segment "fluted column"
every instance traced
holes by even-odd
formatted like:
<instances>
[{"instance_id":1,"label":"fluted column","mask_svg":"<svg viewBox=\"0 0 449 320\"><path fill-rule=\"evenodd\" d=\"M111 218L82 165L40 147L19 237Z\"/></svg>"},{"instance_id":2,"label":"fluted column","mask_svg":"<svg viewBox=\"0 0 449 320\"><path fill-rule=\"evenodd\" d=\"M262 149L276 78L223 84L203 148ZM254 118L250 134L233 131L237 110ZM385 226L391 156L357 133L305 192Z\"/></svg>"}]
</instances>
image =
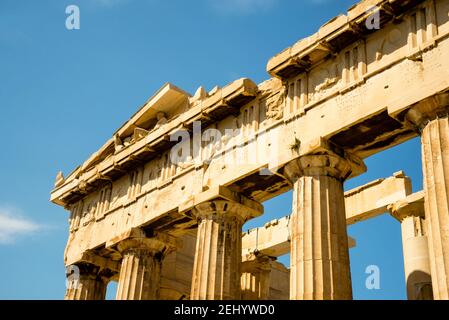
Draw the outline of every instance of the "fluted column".
<instances>
[{"instance_id":1,"label":"fluted column","mask_svg":"<svg viewBox=\"0 0 449 320\"><path fill-rule=\"evenodd\" d=\"M262 255L250 255L242 264L241 288L242 290L242 300L266 300L269 298L270 284L270 277L272 266L271 262L275 260L275 258Z\"/></svg>"},{"instance_id":2,"label":"fluted column","mask_svg":"<svg viewBox=\"0 0 449 320\"><path fill-rule=\"evenodd\" d=\"M434 299L439 300L449 300L449 122L448 118L449 94L441 94L420 103L410 110L407 115L407 119L417 127L421 133L425 200L425 212L428 228L429 248L433 291Z\"/></svg>"},{"instance_id":3,"label":"fluted column","mask_svg":"<svg viewBox=\"0 0 449 320\"><path fill-rule=\"evenodd\" d=\"M407 291L407 296L409 300L433 300L432 284L428 245L428 241L424 211L424 196L421 192L410 196L405 200L398 202L388 208L393 216L401 222L402 237L404 261L404 267Z\"/></svg>"},{"instance_id":4,"label":"fluted column","mask_svg":"<svg viewBox=\"0 0 449 320\"><path fill-rule=\"evenodd\" d=\"M68 285L65 296L65 300L104 300L105 298L108 279L100 274L100 268L94 265L85 263L70 266L70 271Z\"/></svg>"},{"instance_id":5,"label":"fluted column","mask_svg":"<svg viewBox=\"0 0 449 320\"><path fill-rule=\"evenodd\" d=\"M170 248L167 242L157 238L134 238L125 240L118 244L118 249L122 255L122 261L116 297L117 300L154 300L158 299L160 285L161 267L163 258Z\"/></svg>"},{"instance_id":6,"label":"fluted column","mask_svg":"<svg viewBox=\"0 0 449 320\"><path fill-rule=\"evenodd\" d=\"M240 299L240 285L242 252L241 235L243 223L248 219L261 213L263 208L260 205L255 208L246 206L236 202L221 200L216 200L197 205L193 211L198 220L198 230L192 282L191 300L219 300Z\"/></svg>"},{"instance_id":7,"label":"fluted column","mask_svg":"<svg viewBox=\"0 0 449 320\"><path fill-rule=\"evenodd\" d=\"M309 300L352 299L352 294L348 242L343 185L343 181L351 175L352 169L350 161L334 154L305 155L287 165L285 169L286 176L290 179L294 186L293 203L293 209L291 225L291 250L290 299L295 300Z\"/></svg>"}]
</instances>

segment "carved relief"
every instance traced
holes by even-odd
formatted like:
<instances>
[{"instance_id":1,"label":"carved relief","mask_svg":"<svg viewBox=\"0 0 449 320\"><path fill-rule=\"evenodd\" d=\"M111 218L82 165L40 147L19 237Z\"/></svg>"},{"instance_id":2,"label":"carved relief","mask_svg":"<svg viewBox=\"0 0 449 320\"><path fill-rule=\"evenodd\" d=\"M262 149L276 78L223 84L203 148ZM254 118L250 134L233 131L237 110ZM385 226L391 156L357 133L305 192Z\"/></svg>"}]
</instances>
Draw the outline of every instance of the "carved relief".
<instances>
[{"instance_id":1,"label":"carved relief","mask_svg":"<svg viewBox=\"0 0 449 320\"><path fill-rule=\"evenodd\" d=\"M400 45L401 40L403 36L401 31L399 28L395 28L389 32L385 38L381 43L380 47L377 49L376 54L376 61L380 61L383 58L384 54L390 52L392 47L397 49Z\"/></svg>"},{"instance_id":2,"label":"carved relief","mask_svg":"<svg viewBox=\"0 0 449 320\"><path fill-rule=\"evenodd\" d=\"M119 152L124 146L119 134L117 132L114 136L114 143L115 153Z\"/></svg>"},{"instance_id":3,"label":"carved relief","mask_svg":"<svg viewBox=\"0 0 449 320\"><path fill-rule=\"evenodd\" d=\"M132 140L135 142L139 141L145 137L149 134L149 131L146 130L141 128L135 128Z\"/></svg>"},{"instance_id":4,"label":"carved relief","mask_svg":"<svg viewBox=\"0 0 449 320\"><path fill-rule=\"evenodd\" d=\"M111 191L110 209L114 209L121 205L121 201L122 197L126 194L125 191L125 187L124 182L126 181L122 179L115 182L113 187Z\"/></svg>"},{"instance_id":5,"label":"carved relief","mask_svg":"<svg viewBox=\"0 0 449 320\"><path fill-rule=\"evenodd\" d=\"M366 67L368 73L372 73L396 61L401 57L407 56L408 28L406 19L404 22L389 25L374 34L368 39L366 41L366 50L360 51L361 52L366 51Z\"/></svg>"},{"instance_id":6,"label":"carved relief","mask_svg":"<svg viewBox=\"0 0 449 320\"><path fill-rule=\"evenodd\" d=\"M338 82L338 78L336 77L328 77L330 78L326 78L324 82L317 86L315 88L316 91L319 92L329 88L333 86Z\"/></svg>"},{"instance_id":7,"label":"carved relief","mask_svg":"<svg viewBox=\"0 0 449 320\"><path fill-rule=\"evenodd\" d=\"M152 127L151 131L143 128L138 127L134 128L132 135L123 138L117 133L115 134L113 139L114 143L114 153L118 153L120 151L124 148L129 146L141 140L147 136L150 132L156 130L161 127L168 122L165 112L158 112L156 119L152 119L153 125L155 121L157 123Z\"/></svg>"},{"instance_id":8,"label":"carved relief","mask_svg":"<svg viewBox=\"0 0 449 320\"><path fill-rule=\"evenodd\" d=\"M286 89L284 85L281 90L273 95L267 98L266 103L266 116L268 119L279 120L283 118L284 110L284 105L286 98Z\"/></svg>"},{"instance_id":9,"label":"carved relief","mask_svg":"<svg viewBox=\"0 0 449 320\"><path fill-rule=\"evenodd\" d=\"M328 67L323 67L315 71L314 72L312 77L311 78L311 87L314 89L315 93L318 93L333 86L338 80L337 75L336 77L337 71L337 65L333 65Z\"/></svg>"},{"instance_id":10,"label":"carved relief","mask_svg":"<svg viewBox=\"0 0 449 320\"><path fill-rule=\"evenodd\" d=\"M153 131L158 129L162 126L168 122L166 114L163 112L158 112L156 117L157 121L155 127L154 126Z\"/></svg>"},{"instance_id":11,"label":"carved relief","mask_svg":"<svg viewBox=\"0 0 449 320\"><path fill-rule=\"evenodd\" d=\"M333 88L338 82L340 77L339 76L338 63L334 61L329 65L320 67L316 70L312 70L309 81L310 93L310 102L318 101L324 98Z\"/></svg>"},{"instance_id":12,"label":"carved relief","mask_svg":"<svg viewBox=\"0 0 449 320\"><path fill-rule=\"evenodd\" d=\"M208 97L209 95L203 86L200 86L195 93L194 96L189 99L189 104L190 102L191 107L195 107L202 103L202 101ZM215 93L214 91L212 94Z\"/></svg>"},{"instance_id":13,"label":"carved relief","mask_svg":"<svg viewBox=\"0 0 449 320\"><path fill-rule=\"evenodd\" d=\"M96 220L95 219L96 204L94 201L90 200L83 210L81 220L80 222L80 226L86 226L90 223Z\"/></svg>"}]
</instances>

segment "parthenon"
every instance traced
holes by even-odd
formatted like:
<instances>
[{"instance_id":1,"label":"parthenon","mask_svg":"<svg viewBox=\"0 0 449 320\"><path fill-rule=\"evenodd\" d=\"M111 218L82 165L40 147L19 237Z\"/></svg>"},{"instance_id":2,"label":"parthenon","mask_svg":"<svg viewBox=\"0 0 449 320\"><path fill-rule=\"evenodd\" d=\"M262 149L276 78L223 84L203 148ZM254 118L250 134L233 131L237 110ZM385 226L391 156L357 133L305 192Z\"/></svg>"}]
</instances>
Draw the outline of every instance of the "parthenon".
<instances>
[{"instance_id":1,"label":"parthenon","mask_svg":"<svg viewBox=\"0 0 449 320\"><path fill-rule=\"evenodd\" d=\"M86 161L66 176L59 171L50 200L70 211L68 240L64 257L70 281L65 298L76 300L104 300L108 281L118 281L117 300L189 299L194 300L261 300L280 299L303 300L347 300L353 298L352 291L349 251L358 241L348 237L347 226L388 212L401 223L407 296L411 300L449 300L449 294L449 0L364 0L351 7L346 14L333 18L312 35L294 44L269 60L266 67L270 78L258 85L246 77L207 92L202 86L192 95L170 83L164 85ZM412 193L411 179L402 171L345 192L343 183L368 171L364 159L416 137L422 138L423 191ZM243 233L242 224L264 213L263 202L291 190L293 194L292 214ZM283 265L276 258L289 253L290 266Z\"/></svg>"}]
</instances>

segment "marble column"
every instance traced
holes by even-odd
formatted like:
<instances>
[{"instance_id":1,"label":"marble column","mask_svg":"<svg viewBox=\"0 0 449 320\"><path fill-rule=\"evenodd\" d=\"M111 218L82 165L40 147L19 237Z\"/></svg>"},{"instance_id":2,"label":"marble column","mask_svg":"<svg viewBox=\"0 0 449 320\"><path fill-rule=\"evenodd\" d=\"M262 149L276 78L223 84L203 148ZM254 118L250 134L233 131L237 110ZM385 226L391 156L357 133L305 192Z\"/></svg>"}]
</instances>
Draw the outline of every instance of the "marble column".
<instances>
[{"instance_id":1,"label":"marble column","mask_svg":"<svg viewBox=\"0 0 449 320\"><path fill-rule=\"evenodd\" d=\"M425 100L413 107L406 116L407 120L414 124L421 134L425 200L425 214L428 227L429 249L433 292L434 300L449 300L449 294L449 121L448 116L449 94L445 93Z\"/></svg>"},{"instance_id":2,"label":"marble column","mask_svg":"<svg viewBox=\"0 0 449 320\"><path fill-rule=\"evenodd\" d=\"M261 206L249 207L236 202L223 200L216 200L203 203L194 207L193 214L198 218L198 230L192 282L191 296L191 300L221 300L240 299L241 293L240 287L242 251L241 236L243 223L250 218L261 214L263 210Z\"/></svg>"},{"instance_id":3,"label":"marble column","mask_svg":"<svg viewBox=\"0 0 449 320\"><path fill-rule=\"evenodd\" d=\"M407 291L407 296L409 300L433 300L432 284L428 245L428 240L426 228L426 224L424 210L424 194L420 193L409 196L406 200L401 201L389 206L389 210L392 216L399 220L401 224L405 275Z\"/></svg>"},{"instance_id":4,"label":"marble column","mask_svg":"<svg viewBox=\"0 0 449 320\"><path fill-rule=\"evenodd\" d=\"M160 287L162 261L164 257L171 248L166 241L156 238L143 238L134 238L121 241L118 245L118 249L122 255L122 261L116 297L117 300L157 300Z\"/></svg>"},{"instance_id":5,"label":"marble column","mask_svg":"<svg viewBox=\"0 0 449 320\"><path fill-rule=\"evenodd\" d=\"M94 265L85 263L82 263L74 265L68 267L68 286L66 291L65 300L104 300L105 298L108 279L100 273L100 268Z\"/></svg>"},{"instance_id":6,"label":"marble column","mask_svg":"<svg viewBox=\"0 0 449 320\"><path fill-rule=\"evenodd\" d=\"M291 241L290 298L294 300L333 300L352 299L352 294L349 253L343 185L343 181L351 175L353 169L351 161L335 154L328 154L308 155L302 156L287 165L284 170L285 174L291 181L294 189L291 228ZM362 161L358 160L360 164L364 166Z\"/></svg>"},{"instance_id":7,"label":"marble column","mask_svg":"<svg viewBox=\"0 0 449 320\"><path fill-rule=\"evenodd\" d=\"M242 262L242 274L241 278L242 300L268 300L270 288L270 276L272 268L272 262L276 260L276 258L270 257L263 255L251 255Z\"/></svg>"}]
</instances>

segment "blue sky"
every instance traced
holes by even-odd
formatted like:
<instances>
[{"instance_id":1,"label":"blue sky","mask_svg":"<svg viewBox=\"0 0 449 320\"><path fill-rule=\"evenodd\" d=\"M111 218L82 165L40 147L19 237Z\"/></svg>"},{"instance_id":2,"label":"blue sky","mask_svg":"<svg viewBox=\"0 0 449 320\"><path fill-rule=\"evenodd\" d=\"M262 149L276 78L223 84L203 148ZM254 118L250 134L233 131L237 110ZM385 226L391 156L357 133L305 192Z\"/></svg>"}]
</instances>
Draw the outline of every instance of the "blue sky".
<instances>
[{"instance_id":1,"label":"blue sky","mask_svg":"<svg viewBox=\"0 0 449 320\"><path fill-rule=\"evenodd\" d=\"M222 86L240 77L248 77L259 83L268 78L265 67L269 58L300 39L316 31L319 26L351 6L355 0L199 0L195 1L167 0L28 0L0 0L0 128L2 135L0 164L0 299L62 299L65 289L63 253L67 237L67 212L48 201L58 169L67 173L89 156L159 88L168 81L192 93L202 84L209 90L216 85ZM386 215L349 227L349 234L357 239L357 247L351 250L351 264L355 299L404 299L405 295L400 224ZM368 173L347 182L345 188L352 188L377 178L389 176L402 168L413 180L415 191L422 189L420 142L416 139L367 160ZM288 214L291 209L291 192L266 203L266 215L248 224L245 228L257 226L268 220ZM78 5L81 12L81 30L68 31L65 27L65 7L71 4ZM375 264L381 269L381 290L365 289L365 267ZM114 297L112 284L107 297Z\"/></svg>"}]
</instances>

